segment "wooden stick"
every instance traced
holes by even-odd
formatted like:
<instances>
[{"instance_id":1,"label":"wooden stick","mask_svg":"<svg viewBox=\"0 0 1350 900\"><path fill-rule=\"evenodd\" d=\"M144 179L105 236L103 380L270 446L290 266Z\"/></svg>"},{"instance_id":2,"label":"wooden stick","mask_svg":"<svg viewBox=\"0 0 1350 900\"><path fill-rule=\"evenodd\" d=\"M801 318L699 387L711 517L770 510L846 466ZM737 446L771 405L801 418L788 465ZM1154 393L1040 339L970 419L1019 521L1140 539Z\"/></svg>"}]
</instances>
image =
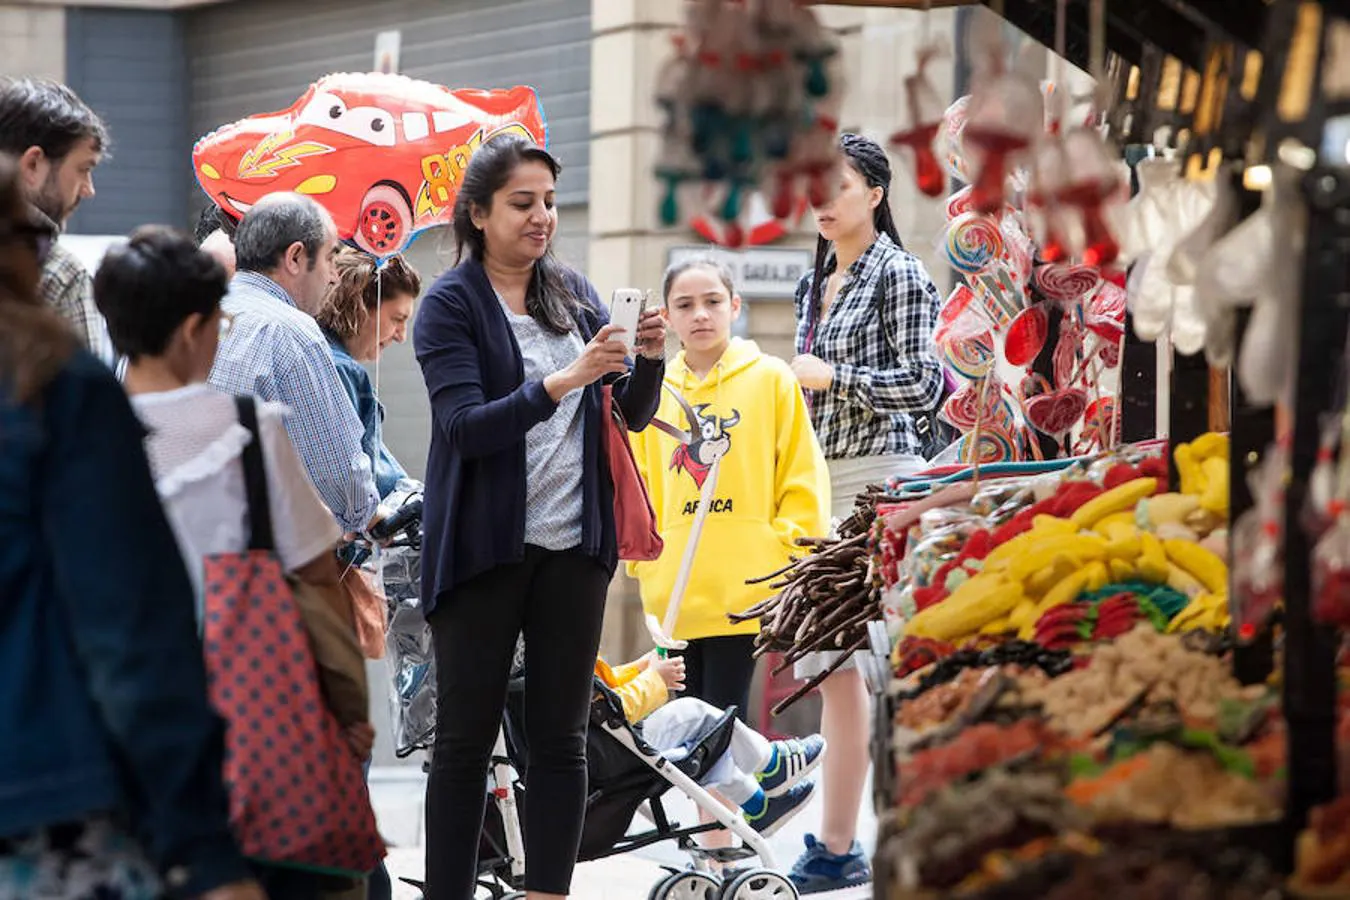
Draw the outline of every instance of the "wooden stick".
<instances>
[{"instance_id":1,"label":"wooden stick","mask_svg":"<svg viewBox=\"0 0 1350 900\"><path fill-rule=\"evenodd\" d=\"M770 713L774 716L779 715L796 702L816 688L827 678L843 665L853 654L867 646L870 638L864 637L853 644L849 649L844 651L821 673L809 680L781 702L773 707Z\"/></svg>"}]
</instances>

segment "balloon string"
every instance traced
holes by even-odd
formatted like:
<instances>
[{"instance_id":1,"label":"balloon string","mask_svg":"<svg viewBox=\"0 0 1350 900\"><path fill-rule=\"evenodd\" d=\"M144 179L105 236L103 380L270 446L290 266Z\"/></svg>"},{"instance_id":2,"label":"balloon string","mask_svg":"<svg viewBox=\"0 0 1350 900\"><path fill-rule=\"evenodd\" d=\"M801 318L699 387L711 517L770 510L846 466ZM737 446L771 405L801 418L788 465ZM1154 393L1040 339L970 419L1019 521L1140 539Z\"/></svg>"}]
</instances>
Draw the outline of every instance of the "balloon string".
<instances>
[{"instance_id":1,"label":"balloon string","mask_svg":"<svg viewBox=\"0 0 1350 900\"><path fill-rule=\"evenodd\" d=\"M380 379L382 350L381 352L382 304L382 277L383 263L377 259L373 273L376 288L375 327L376 351L374 366L374 382L373 387L376 404L376 415L380 416ZM382 546L374 542L373 551L377 583L382 591L385 559ZM374 448L376 455L371 458L371 467L372 479L375 480L377 459L383 448L383 432L381 427L379 432L380 444Z\"/></svg>"}]
</instances>

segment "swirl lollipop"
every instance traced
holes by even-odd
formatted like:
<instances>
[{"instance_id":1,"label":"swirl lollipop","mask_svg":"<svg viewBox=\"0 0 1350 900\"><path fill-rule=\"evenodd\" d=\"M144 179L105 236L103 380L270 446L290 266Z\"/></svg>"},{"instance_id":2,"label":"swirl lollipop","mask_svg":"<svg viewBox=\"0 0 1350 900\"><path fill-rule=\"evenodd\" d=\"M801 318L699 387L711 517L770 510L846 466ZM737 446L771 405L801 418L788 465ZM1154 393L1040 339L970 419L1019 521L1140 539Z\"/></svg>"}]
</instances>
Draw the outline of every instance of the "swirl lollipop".
<instances>
[{"instance_id":1,"label":"swirl lollipop","mask_svg":"<svg viewBox=\"0 0 1350 900\"><path fill-rule=\"evenodd\" d=\"M1012 460L1016 458L1015 444L1013 437L1001 428L982 429L978 435L968 435L962 440L960 450L962 462L973 463L978 459L980 465Z\"/></svg>"},{"instance_id":2,"label":"swirl lollipop","mask_svg":"<svg viewBox=\"0 0 1350 900\"><path fill-rule=\"evenodd\" d=\"M972 430L978 421L988 424L997 425L1008 422L1011 410L1001 396L1001 386L995 377L988 386L972 383L964 385L947 399L938 415L954 427L964 431ZM982 392L984 396L984 409L981 415L980 404Z\"/></svg>"},{"instance_id":3,"label":"swirl lollipop","mask_svg":"<svg viewBox=\"0 0 1350 900\"><path fill-rule=\"evenodd\" d=\"M971 196L973 188L969 184L954 193L947 200L946 208L948 219L954 219L966 213L973 212L974 208Z\"/></svg>"},{"instance_id":4,"label":"swirl lollipop","mask_svg":"<svg viewBox=\"0 0 1350 900\"><path fill-rule=\"evenodd\" d=\"M976 213L965 213L952 220L947 229L945 247L948 260L952 267L964 274L979 274L1002 256L1004 251L1003 235L997 219Z\"/></svg>"},{"instance_id":5,"label":"swirl lollipop","mask_svg":"<svg viewBox=\"0 0 1350 900\"><path fill-rule=\"evenodd\" d=\"M962 140L966 122L966 113L971 99L968 95L957 99L943 114L941 127L937 136L936 148L944 166L949 174L965 182L970 182L968 165L965 158Z\"/></svg>"},{"instance_id":6,"label":"swirl lollipop","mask_svg":"<svg viewBox=\"0 0 1350 900\"><path fill-rule=\"evenodd\" d=\"M972 381L984 377L995 364L995 352L992 337L987 330L984 334L972 337L950 340L942 346L946 363L953 371Z\"/></svg>"},{"instance_id":7,"label":"swirl lollipop","mask_svg":"<svg viewBox=\"0 0 1350 900\"><path fill-rule=\"evenodd\" d=\"M1046 299L1063 302L1073 302L1087 295L1101 283L1101 273L1096 267L1061 263L1048 263L1036 269L1034 275L1035 283Z\"/></svg>"}]
</instances>

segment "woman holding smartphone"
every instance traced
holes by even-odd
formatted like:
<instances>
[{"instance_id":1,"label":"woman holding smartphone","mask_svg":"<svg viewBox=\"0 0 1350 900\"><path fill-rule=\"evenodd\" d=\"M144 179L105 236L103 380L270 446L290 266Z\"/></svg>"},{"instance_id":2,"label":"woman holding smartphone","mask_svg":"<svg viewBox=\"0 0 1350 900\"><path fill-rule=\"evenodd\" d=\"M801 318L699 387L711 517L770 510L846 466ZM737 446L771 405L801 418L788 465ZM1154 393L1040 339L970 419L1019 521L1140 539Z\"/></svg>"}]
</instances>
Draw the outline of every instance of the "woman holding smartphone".
<instances>
[{"instance_id":1,"label":"woman holding smartphone","mask_svg":"<svg viewBox=\"0 0 1350 900\"><path fill-rule=\"evenodd\" d=\"M461 262L439 278L422 303L413 339L430 397L434 428L426 478L422 598L432 629L437 662L437 733L427 800L427 900L472 900L490 751L500 724L517 637L523 633L527 647L525 732L530 751L526 776L531 798L524 824L527 897L536 900L566 897L580 841L586 798L585 740L592 682L607 589L617 563L612 483L603 452L602 384L613 384L614 400L633 429L642 429L656 411L664 368L664 324L655 309L643 316L635 336L637 360L630 364L622 333L608 322L594 288L584 277L558 263L550 250L557 223L555 194L559 165L545 150L514 134L489 140L475 153L460 183L453 221Z\"/></svg>"}]
</instances>

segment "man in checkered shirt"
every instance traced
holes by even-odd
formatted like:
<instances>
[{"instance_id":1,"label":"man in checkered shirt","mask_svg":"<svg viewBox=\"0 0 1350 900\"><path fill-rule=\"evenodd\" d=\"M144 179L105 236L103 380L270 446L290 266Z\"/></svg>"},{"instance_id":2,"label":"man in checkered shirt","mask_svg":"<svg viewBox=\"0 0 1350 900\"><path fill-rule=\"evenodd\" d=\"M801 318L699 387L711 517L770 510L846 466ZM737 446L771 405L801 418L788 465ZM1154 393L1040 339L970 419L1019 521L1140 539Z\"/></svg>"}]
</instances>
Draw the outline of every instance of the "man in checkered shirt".
<instances>
[{"instance_id":1,"label":"man in checkered shirt","mask_svg":"<svg viewBox=\"0 0 1350 900\"><path fill-rule=\"evenodd\" d=\"M365 430L346 394L324 336L313 315L321 309L331 285L337 282L336 256L340 246L331 216L308 196L277 192L261 199L244 217L234 235L237 272L221 305L231 324L221 341L209 383L222 390L286 404L292 412L286 421L287 431L319 493L346 533L364 533L377 518L378 496L369 458L360 445Z\"/></svg>"},{"instance_id":2,"label":"man in checkered shirt","mask_svg":"<svg viewBox=\"0 0 1350 900\"><path fill-rule=\"evenodd\" d=\"M93 301L91 277L73 253L55 241L82 200L95 196L91 173L102 159L108 139L102 120L65 85L42 79L25 78L0 80L0 151L17 157L23 187L34 223L46 229L45 253L39 295L70 323L85 346L95 355L111 363L111 347L103 321Z\"/></svg>"}]
</instances>

